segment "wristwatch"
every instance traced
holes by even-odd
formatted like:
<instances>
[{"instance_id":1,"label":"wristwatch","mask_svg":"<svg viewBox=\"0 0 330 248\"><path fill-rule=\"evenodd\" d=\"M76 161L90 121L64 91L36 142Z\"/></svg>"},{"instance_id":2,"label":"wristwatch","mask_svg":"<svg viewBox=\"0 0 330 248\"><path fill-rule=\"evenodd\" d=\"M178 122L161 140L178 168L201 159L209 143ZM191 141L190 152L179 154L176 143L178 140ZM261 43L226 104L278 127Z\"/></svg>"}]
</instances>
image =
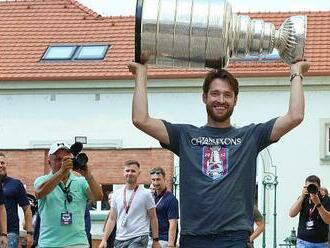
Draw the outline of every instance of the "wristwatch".
<instances>
[{"instance_id":1,"label":"wristwatch","mask_svg":"<svg viewBox=\"0 0 330 248\"><path fill-rule=\"evenodd\" d=\"M153 238L153 241L158 242L159 240L158 236L157 238Z\"/></svg>"},{"instance_id":2,"label":"wristwatch","mask_svg":"<svg viewBox=\"0 0 330 248\"><path fill-rule=\"evenodd\" d=\"M33 235L35 233L32 231L27 231L26 233L29 235Z\"/></svg>"},{"instance_id":3,"label":"wristwatch","mask_svg":"<svg viewBox=\"0 0 330 248\"><path fill-rule=\"evenodd\" d=\"M301 78L302 81L304 77L303 76L303 75L297 72L295 73L293 73L290 77L290 81L292 84L293 79L298 76Z\"/></svg>"},{"instance_id":4,"label":"wristwatch","mask_svg":"<svg viewBox=\"0 0 330 248\"><path fill-rule=\"evenodd\" d=\"M4 236L7 237L8 236L7 233L3 233L3 231L0 235L0 236Z\"/></svg>"},{"instance_id":5,"label":"wristwatch","mask_svg":"<svg viewBox=\"0 0 330 248\"><path fill-rule=\"evenodd\" d=\"M316 206L316 208L318 208L322 206L321 202L320 204L319 202Z\"/></svg>"}]
</instances>

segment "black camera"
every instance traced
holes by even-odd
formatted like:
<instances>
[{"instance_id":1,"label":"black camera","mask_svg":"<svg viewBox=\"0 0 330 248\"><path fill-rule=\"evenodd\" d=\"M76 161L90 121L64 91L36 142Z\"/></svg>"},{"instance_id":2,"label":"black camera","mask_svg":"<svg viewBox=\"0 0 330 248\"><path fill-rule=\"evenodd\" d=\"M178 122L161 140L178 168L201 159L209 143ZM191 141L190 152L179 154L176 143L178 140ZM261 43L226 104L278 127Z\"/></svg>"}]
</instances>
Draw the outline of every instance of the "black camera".
<instances>
[{"instance_id":1,"label":"black camera","mask_svg":"<svg viewBox=\"0 0 330 248\"><path fill-rule=\"evenodd\" d=\"M82 169L83 169L86 167L88 160L88 156L84 153L81 152L83 148L83 144L79 142L75 142L70 148L70 152L73 154L74 158L72 158L73 164L73 170Z\"/></svg>"},{"instance_id":2,"label":"black camera","mask_svg":"<svg viewBox=\"0 0 330 248\"><path fill-rule=\"evenodd\" d=\"M307 190L309 194L317 194L319 190L318 191L318 187L314 184L310 183L312 184L310 184L307 186Z\"/></svg>"}]
</instances>

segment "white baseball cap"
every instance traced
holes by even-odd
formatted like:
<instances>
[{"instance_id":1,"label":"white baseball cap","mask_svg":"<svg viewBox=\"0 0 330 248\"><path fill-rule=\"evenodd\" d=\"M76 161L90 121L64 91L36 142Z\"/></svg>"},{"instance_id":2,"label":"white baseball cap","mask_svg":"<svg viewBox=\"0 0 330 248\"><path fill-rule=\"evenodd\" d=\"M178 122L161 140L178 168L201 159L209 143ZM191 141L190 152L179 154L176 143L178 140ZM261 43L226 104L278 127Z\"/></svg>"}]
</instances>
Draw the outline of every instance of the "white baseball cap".
<instances>
[{"instance_id":1,"label":"white baseball cap","mask_svg":"<svg viewBox=\"0 0 330 248\"><path fill-rule=\"evenodd\" d=\"M68 151L70 150L69 145L68 145L64 142L55 142L57 143L53 143L50 147L48 154L48 156L49 156L56 153L57 151L61 149L68 150Z\"/></svg>"}]
</instances>

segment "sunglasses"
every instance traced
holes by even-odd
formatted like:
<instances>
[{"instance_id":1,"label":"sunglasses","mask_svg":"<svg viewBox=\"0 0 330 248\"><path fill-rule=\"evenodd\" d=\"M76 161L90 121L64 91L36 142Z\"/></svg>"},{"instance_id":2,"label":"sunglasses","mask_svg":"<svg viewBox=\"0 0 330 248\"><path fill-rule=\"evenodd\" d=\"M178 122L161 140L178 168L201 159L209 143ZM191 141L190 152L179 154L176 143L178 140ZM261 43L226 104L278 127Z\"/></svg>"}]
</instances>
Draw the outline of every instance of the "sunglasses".
<instances>
[{"instance_id":1,"label":"sunglasses","mask_svg":"<svg viewBox=\"0 0 330 248\"><path fill-rule=\"evenodd\" d=\"M161 171L152 171L151 170L150 175L162 175Z\"/></svg>"},{"instance_id":2,"label":"sunglasses","mask_svg":"<svg viewBox=\"0 0 330 248\"><path fill-rule=\"evenodd\" d=\"M67 202L70 203L72 202L73 198L69 193L70 192L66 192L65 194Z\"/></svg>"}]
</instances>

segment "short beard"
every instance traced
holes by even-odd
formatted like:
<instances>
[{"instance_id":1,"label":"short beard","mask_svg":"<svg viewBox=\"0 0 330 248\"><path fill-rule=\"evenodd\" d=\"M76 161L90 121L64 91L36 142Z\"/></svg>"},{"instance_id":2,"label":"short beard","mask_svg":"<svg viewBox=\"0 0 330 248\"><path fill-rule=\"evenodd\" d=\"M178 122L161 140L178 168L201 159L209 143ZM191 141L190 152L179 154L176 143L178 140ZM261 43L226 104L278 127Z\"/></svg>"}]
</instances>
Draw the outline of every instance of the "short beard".
<instances>
[{"instance_id":1,"label":"short beard","mask_svg":"<svg viewBox=\"0 0 330 248\"><path fill-rule=\"evenodd\" d=\"M214 115L214 112L212 110L212 106L210 106L206 105L206 108L208 115L213 121L218 122L223 122L229 119L233 113L234 108L233 108L226 113L226 114L222 116L218 116Z\"/></svg>"},{"instance_id":2,"label":"short beard","mask_svg":"<svg viewBox=\"0 0 330 248\"><path fill-rule=\"evenodd\" d=\"M8 173L3 173L5 174L0 174L0 181L1 181L6 178L7 174Z\"/></svg>"},{"instance_id":3,"label":"short beard","mask_svg":"<svg viewBox=\"0 0 330 248\"><path fill-rule=\"evenodd\" d=\"M138 181L137 180L129 178L125 181L129 184L134 184Z\"/></svg>"}]
</instances>

